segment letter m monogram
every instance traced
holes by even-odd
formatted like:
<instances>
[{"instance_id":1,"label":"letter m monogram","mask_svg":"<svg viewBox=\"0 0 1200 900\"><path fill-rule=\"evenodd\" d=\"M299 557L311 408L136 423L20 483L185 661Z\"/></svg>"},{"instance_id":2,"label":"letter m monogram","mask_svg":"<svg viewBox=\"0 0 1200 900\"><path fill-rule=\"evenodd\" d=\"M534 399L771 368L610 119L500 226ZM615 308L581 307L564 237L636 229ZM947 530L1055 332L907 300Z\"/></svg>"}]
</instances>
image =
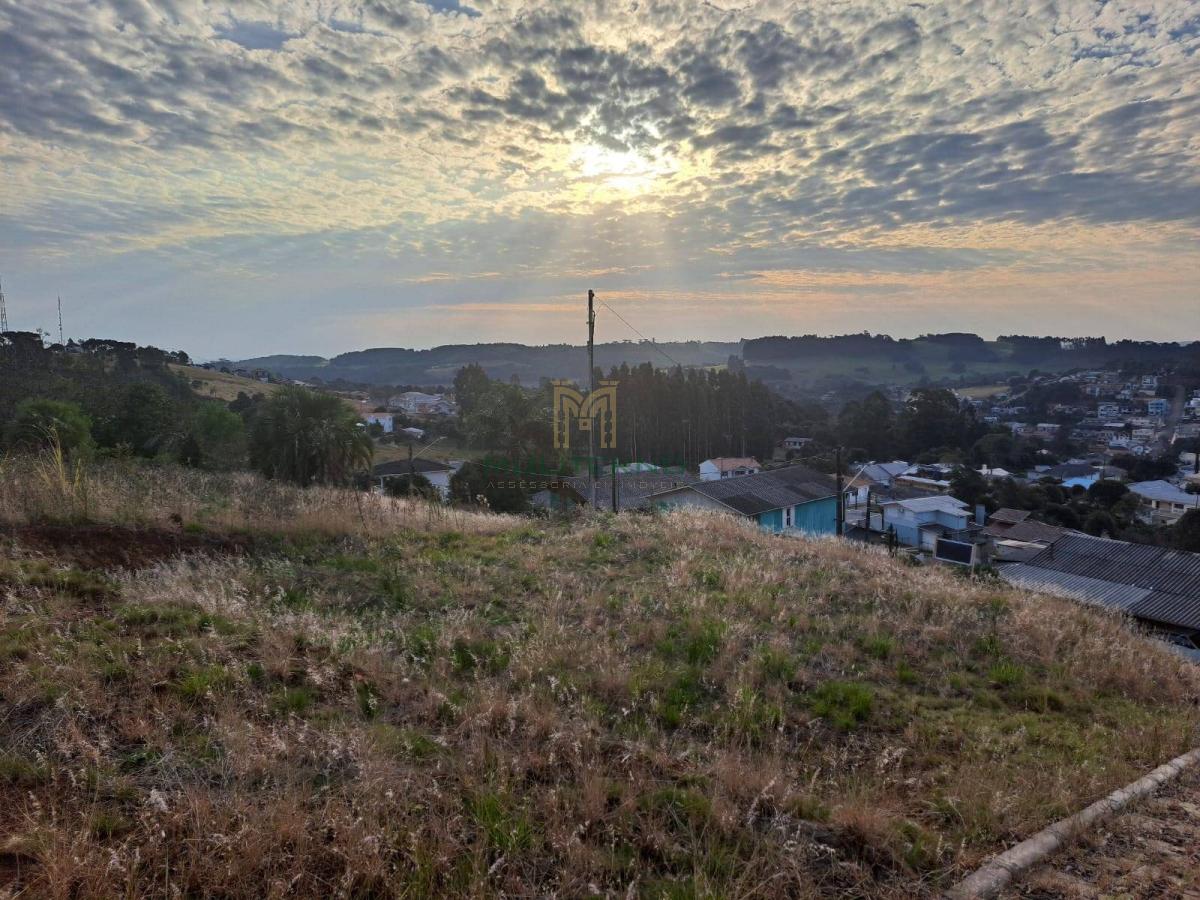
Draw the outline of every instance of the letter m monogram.
<instances>
[{"instance_id":1,"label":"letter m monogram","mask_svg":"<svg viewBox=\"0 0 1200 900\"><path fill-rule=\"evenodd\" d=\"M598 434L600 449L613 449L616 445L616 399L618 381L600 381L600 386L586 397L567 381L554 381L552 397L553 407L554 448L569 448L572 419L577 420L580 431L589 431L595 427Z\"/></svg>"}]
</instances>

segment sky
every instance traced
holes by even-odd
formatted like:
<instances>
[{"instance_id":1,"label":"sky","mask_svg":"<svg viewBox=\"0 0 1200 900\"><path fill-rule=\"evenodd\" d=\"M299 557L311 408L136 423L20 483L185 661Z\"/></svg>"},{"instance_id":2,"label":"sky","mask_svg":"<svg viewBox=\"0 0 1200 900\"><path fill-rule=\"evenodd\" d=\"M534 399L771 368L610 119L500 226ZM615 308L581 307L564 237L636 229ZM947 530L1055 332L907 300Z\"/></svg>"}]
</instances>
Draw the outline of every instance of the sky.
<instances>
[{"instance_id":1,"label":"sky","mask_svg":"<svg viewBox=\"0 0 1200 900\"><path fill-rule=\"evenodd\" d=\"M493 341L582 342L587 289L599 295L598 340L637 338L609 307L646 337L727 340L771 334L961 331L1200 340L1200 2L933 3L767 0L240 0L0 0L0 272L12 329L57 331L55 296L62 295L67 337L110 336L216 358Z\"/></svg>"}]
</instances>

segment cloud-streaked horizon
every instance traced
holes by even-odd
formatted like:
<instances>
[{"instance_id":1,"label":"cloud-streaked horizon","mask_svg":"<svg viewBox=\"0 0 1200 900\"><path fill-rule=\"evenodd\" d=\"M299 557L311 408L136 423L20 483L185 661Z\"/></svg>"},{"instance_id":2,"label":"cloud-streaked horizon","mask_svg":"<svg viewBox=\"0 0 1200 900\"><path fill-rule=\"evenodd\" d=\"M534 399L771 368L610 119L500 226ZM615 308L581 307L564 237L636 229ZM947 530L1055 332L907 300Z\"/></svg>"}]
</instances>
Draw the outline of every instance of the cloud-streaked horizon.
<instances>
[{"instance_id":1,"label":"cloud-streaked horizon","mask_svg":"<svg viewBox=\"0 0 1200 900\"><path fill-rule=\"evenodd\" d=\"M63 294L70 333L120 336L215 356L502 340L579 341L579 298L592 286L656 338L734 339L762 334L853 331L1096 334L1162 339L1200 339L1200 5L1195 2L1030 4L803 3L790 0L590 0L586 2L396 0L203 3L198 0L0 3L0 269L14 327L50 327L55 294ZM602 320L602 338L633 337L619 322Z\"/></svg>"}]
</instances>

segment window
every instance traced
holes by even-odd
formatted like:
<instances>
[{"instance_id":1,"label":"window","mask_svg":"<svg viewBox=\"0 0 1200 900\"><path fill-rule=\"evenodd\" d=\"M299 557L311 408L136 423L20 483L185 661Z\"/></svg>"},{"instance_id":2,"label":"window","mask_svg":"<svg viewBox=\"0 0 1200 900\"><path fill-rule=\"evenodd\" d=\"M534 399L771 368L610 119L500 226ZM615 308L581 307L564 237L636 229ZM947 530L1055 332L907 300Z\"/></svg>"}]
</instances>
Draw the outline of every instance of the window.
<instances>
[{"instance_id":1,"label":"window","mask_svg":"<svg viewBox=\"0 0 1200 900\"><path fill-rule=\"evenodd\" d=\"M795 521L795 507L788 507L784 509L784 528L793 528Z\"/></svg>"}]
</instances>

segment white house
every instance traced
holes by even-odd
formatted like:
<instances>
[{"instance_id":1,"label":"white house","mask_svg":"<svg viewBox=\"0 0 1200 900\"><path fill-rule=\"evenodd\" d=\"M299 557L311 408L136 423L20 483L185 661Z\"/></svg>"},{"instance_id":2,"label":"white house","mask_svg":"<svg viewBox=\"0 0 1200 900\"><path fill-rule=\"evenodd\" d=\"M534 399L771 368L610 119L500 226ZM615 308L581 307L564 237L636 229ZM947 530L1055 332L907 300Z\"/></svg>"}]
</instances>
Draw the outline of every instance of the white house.
<instances>
[{"instance_id":1,"label":"white house","mask_svg":"<svg viewBox=\"0 0 1200 900\"><path fill-rule=\"evenodd\" d=\"M793 436L784 438L782 445L785 450L790 450L795 451L802 450L807 444L811 443L812 438Z\"/></svg>"},{"instance_id":2,"label":"white house","mask_svg":"<svg viewBox=\"0 0 1200 900\"><path fill-rule=\"evenodd\" d=\"M763 469L756 459L745 457L725 457L706 460L700 464L698 470L701 481L713 481L728 478L756 474Z\"/></svg>"},{"instance_id":3,"label":"white house","mask_svg":"<svg viewBox=\"0 0 1200 900\"><path fill-rule=\"evenodd\" d=\"M438 492L443 500L448 500L450 495L450 480L456 469L450 464L417 457L411 460L404 459L383 463L374 467L372 471L372 479L378 482L381 491L385 490L387 481L399 478L406 478L411 472L424 477Z\"/></svg>"}]
</instances>

